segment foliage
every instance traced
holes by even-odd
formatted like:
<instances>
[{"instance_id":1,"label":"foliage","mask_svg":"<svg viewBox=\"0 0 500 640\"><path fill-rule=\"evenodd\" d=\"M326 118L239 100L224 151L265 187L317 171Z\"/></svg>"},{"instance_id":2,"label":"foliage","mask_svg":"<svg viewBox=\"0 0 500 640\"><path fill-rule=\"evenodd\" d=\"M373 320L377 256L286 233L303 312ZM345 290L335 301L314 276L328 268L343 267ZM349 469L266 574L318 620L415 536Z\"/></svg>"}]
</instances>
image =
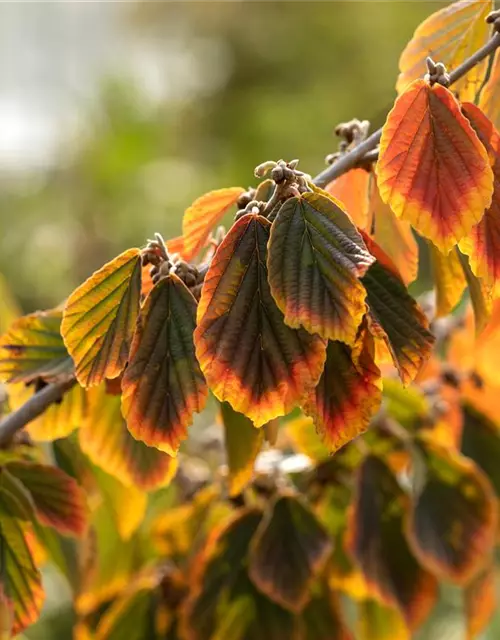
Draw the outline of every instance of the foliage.
<instances>
[{"instance_id":1,"label":"foliage","mask_svg":"<svg viewBox=\"0 0 500 640\"><path fill-rule=\"evenodd\" d=\"M0 425L0 432L25 412L29 430L4 439L0 455L0 622L3 638L19 633L39 618L44 592L39 568L50 560L65 575L74 592L75 638L235 639L304 640L409 638L425 624L439 600L439 583L449 582L462 588L467 632L472 639L486 627L495 607L493 562L498 531L500 415L497 405L496 342L500 340L498 240L500 136L488 115L498 55L489 74L484 57L453 79L463 61L488 40L490 22L499 30L500 18L488 3L461 0L424 21L401 56L398 96L382 130L376 158L366 156L338 177L334 168L367 139L367 124L354 120L336 128L342 140L328 184L297 169L298 161L267 161L255 168L256 186L223 188L201 196L185 211L182 237L165 242L159 233L142 248L129 248L100 268L56 308L14 319L0 339L0 379L6 387L11 412ZM203 444L197 456L188 437L193 422L204 409L218 413L215 452ZM424 307L407 291L422 261L431 256L435 281L435 303ZM42 414L29 412L45 387L63 384L60 398ZM216 227L229 210L235 213L231 228ZM423 62L429 52L441 58L437 64L428 59L425 79ZM356 619L343 604L349 599L355 605ZM457 309L466 288L469 298Z\"/></svg>"}]
</instances>

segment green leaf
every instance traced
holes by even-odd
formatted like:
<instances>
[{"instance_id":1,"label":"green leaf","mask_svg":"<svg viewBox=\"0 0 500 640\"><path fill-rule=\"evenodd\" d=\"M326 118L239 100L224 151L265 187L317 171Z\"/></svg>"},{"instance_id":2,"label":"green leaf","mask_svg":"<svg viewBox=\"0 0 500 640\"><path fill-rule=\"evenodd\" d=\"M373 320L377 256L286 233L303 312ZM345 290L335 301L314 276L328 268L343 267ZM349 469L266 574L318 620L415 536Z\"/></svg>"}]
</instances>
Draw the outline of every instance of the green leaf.
<instances>
[{"instance_id":1,"label":"green leaf","mask_svg":"<svg viewBox=\"0 0 500 640\"><path fill-rule=\"evenodd\" d=\"M181 443L187 436L187 427L191 424L194 413L203 410L208 392L207 387L194 353L193 332L195 328L196 302L186 285L173 273L154 286L141 310L130 352L130 361L122 380L122 410L129 430L135 438L175 456Z\"/></svg>"},{"instance_id":2,"label":"green leaf","mask_svg":"<svg viewBox=\"0 0 500 640\"><path fill-rule=\"evenodd\" d=\"M79 536L84 532L87 522L87 507L85 493L75 480L56 467L30 462L12 462L7 465L8 471L19 480L29 492L33 500L37 517L42 524L53 527L61 533Z\"/></svg>"},{"instance_id":3,"label":"green leaf","mask_svg":"<svg viewBox=\"0 0 500 640\"><path fill-rule=\"evenodd\" d=\"M129 350L138 314L141 288L141 261L139 249L129 249L102 267L73 292L66 303L61 329L65 344L75 363L77 379L82 386L87 387L99 384L106 378L114 378L119 376L127 363Z\"/></svg>"},{"instance_id":4,"label":"green leaf","mask_svg":"<svg viewBox=\"0 0 500 640\"><path fill-rule=\"evenodd\" d=\"M409 504L406 497L389 467L381 460L374 456L367 456L357 471L357 491L351 510L348 531L348 546L359 565L374 595L390 606L394 606L400 609L411 628L417 628L429 614L437 599L437 582L433 575L421 568L410 550L404 535L404 523L407 516Z\"/></svg>"},{"instance_id":5,"label":"green leaf","mask_svg":"<svg viewBox=\"0 0 500 640\"><path fill-rule=\"evenodd\" d=\"M310 585L323 568L332 550L332 543L326 531L311 510L299 498L292 495L282 495L277 498L266 513L252 542L249 565L249 574L255 586L272 600L287 609L296 613L302 610L310 598Z\"/></svg>"},{"instance_id":6,"label":"green leaf","mask_svg":"<svg viewBox=\"0 0 500 640\"><path fill-rule=\"evenodd\" d=\"M363 234L368 249L377 258L362 280L367 292L367 300L370 311L370 330L386 343L403 383L407 384L412 381L430 356L434 343L434 338L428 329L428 322L424 314L408 292L396 268L386 254L367 236Z\"/></svg>"},{"instance_id":7,"label":"green leaf","mask_svg":"<svg viewBox=\"0 0 500 640\"><path fill-rule=\"evenodd\" d=\"M48 382L56 380L70 379L74 371L73 363L68 354L60 333L62 312L58 310L51 311L39 312L18 318L11 326L7 333L0 338L0 381L7 383L19 382L30 383L40 378Z\"/></svg>"},{"instance_id":8,"label":"green leaf","mask_svg":"<svg viewBox=\"0 0 500 640\"><path fill-rule=\"evenodd\" d=\"M342 341L352 345L356 338L357 330L366 311L365 298L367 293L358 278L364 275L374 259L367 250L362 238L345 212L331 199L319 193L305 193L300 196L288 199L280 209L271 229L268 258L269 283L274 300L284 315L285 324L293 328L303 327L311 334L317 333L325 338Z\"/></svg>"},{"instance_id":9,"label":"green leaf","mask_svg":"<svg viewBox=\"0 0 500 640\"><path fill-rule=\"evenodd\" d=\"M28 543L28 537L34 535L30 523L19 519L18 503L13 500L5 484L5 472L2 470L2 482L0 486L0 612L3 618L7 617L7 621L0 619L0 630L10 632L15 636L38 619L44 598L44 593L40 573L36 567Z\"/></svg>"},{"instance_id":10,"label":"green leaf","mask_svg":"<svg viewBox=\"0 0 500 640\"><path fill-rule=\"evenodd\" d=\"M475 462L487 476L497 496L500 497L500 430L498 426L483 414L476 410L469 404L463 405L463 426L461 448L463 454Z\"/></svg>"},{"instance_id":11,"label":"green leaf","mask_svg":"<svg viewBox=\"0 0 500 640\"><path fill-rule=\"evenodd\" d=\"M422 435L415 442L426 464L426 481L413 505L408 524L408 539L413 552L421 564L438 577L465 585L482 567L495 543L497 523L497 505L492 488L486 477L472 461L442 446L433 443L431 439Z\"/></svg>"},{"instance_id":12,"label":"green leaf","mask_svg":"<svg viewBox=\"0 0 500 640\"><path fill-rule=\"evenodd\" d=\"M228 470L229 494L233 496L238 495L245 487L252 478L255 460L261 449L264 439L264 429L257 429L247 417L233 410L230 404L225 402L219 406L224 427L225 442Z\"/></svg>"}]
</instances>

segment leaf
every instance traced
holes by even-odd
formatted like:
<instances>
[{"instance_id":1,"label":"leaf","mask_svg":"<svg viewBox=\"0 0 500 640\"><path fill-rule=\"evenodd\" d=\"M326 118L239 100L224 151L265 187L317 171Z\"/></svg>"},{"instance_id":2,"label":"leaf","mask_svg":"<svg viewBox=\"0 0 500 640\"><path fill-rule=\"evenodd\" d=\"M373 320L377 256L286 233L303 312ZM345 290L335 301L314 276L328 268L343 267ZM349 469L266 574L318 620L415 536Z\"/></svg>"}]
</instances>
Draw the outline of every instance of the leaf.
<instances>
[{"instance_id":1,"label":"leaf","mask_svg":"<svg viewBox=\"0 0 500 640\"><path fill-rule=\"evenodd\" d=\"M17 319L11 326L8 332L0 338L0 382L11 383L19 382L30 383L40 378L48 382L58 380L69 379L73 374L73 364L62 340L60 331L62 312L57 310L38 312Z\"/></svg>"},{"instance_id":2,"label":"leaf","mask_svg":"<svg viewBox=\"0 0 500 640\"><path fill-rule=\"evenodd\" d=\"M205 194L199 198L185 211L183 219L184 259L189 261L196 256L204 246L210 233L215 225L218 223L231 206L235 205L239 197L245 190L239 187L233 187L216 190Z\"/></svg>"},{"instance_id":3,"label":"leaf","mask_svg":"<svg viewBox=\"0 0 500 640\"><path fill-rule=\"evenodd\" d=\"M400 74L397 81L396 89L400 94L405 90L408 84L424 75L426 68L425 60L428 55L437 62L443 62L449 71L453 71L487 41L489 36L489 27L486 23L485 19L489 12L493 10L493 3L489 1L462 0L453 3L436 12L419 25L400 58L399 63ZM486 73L488 61L484 60L473 68L462 78L455 83L453 89L459 93L461 100L473 100L480 88Z\"/></svg>"},{"instance_id":4,"label":"leaf","mask_svg":"<svg viewBox=\"0 0 500 640\"><path fill-rule=\"evenodd\" d=\"M470 404L466 403L463 409L463 415L464 417L461 448L463 455L472 460L487 476L498 498L500 498L500 465L497 463L500 458L500 430L498 426L479 411L473 408ZM495 404L498 404L498 394L495 398Z\"/></svg>"},{"instance_id":5,"label":"leaf","mask_svg":"<svg viewBox=\"0 0 500 640\"><path fill-rule=\"evenodd\" d=\"M480 222L471 230L470 234L461 240L460 245L461 251L468 255L471 268L474 274L478 277L484 279L485 283L493 287L500 282L500 135L493 125L477 106L466 102L462 107L462 111L469 121L481 142L487 151L491 159L494 181L494 186L491 204L486 210Z\"/></svg>"},{"instance_id":6,"label":"leaf","mask_svg":"<svg viewBox=\"0 0 500 640\"><path fill-rule=\"evenodd\" d=\"M129 430L135 438L150 446L154 446L172 456L176 455L181 442L187 437L187 427L191 424L194 412L200 412L204 407L207 396L207 387L194 353L193 334L195 327L196 301L184 283L173 273L155 285L141 310L130 351L130 361L123 378L122 410Z\"/></svg>"},{"instance_id":7,"label":"leaf","mask_svg":"<svg viewBox=\"0 0 500 640\"><path fill-rule=\"evenodd\" d=\"M464 592L464 604L466 620L467 640L472 640L480 635L485 630L496 611L495 559L492 557L488 564L473 580L466 588Z\"/></svg>"},{"instance_id":8,"label":"leaf","mask_svg":"<svg viewBox=\"0 0 500 640\"><path fill-rule=\"evenodd\" d=\"M359 613L356 628L356 640L410 640L411 634L405 623L404 619L399 611L393 607L387 606L374 599L365 599L358 606Z\"/></svg>"},{"instance_id":9,"label":"leaf","mask_svg":"<svg viewBox=\"0 0 500 640\"><path fill-rule=\"evenodd\" d=\"M430 573L422 569L411 552L405 538L403 523L408 510L408 502L406 497L386 463L374 456L368 456L358 469L356 496L351 508L348 530L348 545L372 590L372 594L388 606L395 606L401 610L409 627L413 629L418 627L429 614L437 599L437 581Z\"/></svg>"},{"instance_id":10,"label":"leaf","mask_svg":"<svg viewBox=\"0 0 500 640\"><path fill-rule=\"evenodd\" d=\"M136 589L114 601L100 620L96 634L96 640L138 640L143 640L147 637L156 640L157 636L154 632L154 609L154 594L150 588L145 587Z\"/></svg>"},{"instance_id":11,"label":"leaf","mask_svg":"<svg viewBox=\"0 0 500 640\"><path fill-rule=\"evenodd\" d=\"M125 367L138 313L141 288L141 267L140 250L130 249L121 254L96 272L71 294L65 306L61 329L65 344L75 363L77 379L82 386L87 387L97 385L106 379L118 377Z\"/></svg>"},{"instance_id":12,"label":"leaf","mask_svg":"<svg viewBox=\"0 0 500 640\"><path fill-rule=\"evenodd\" d=\"M292 445L293 449L307 456L315 462L319 462L329 457L330 451L325 445L318 433L312 418L301 414L299 417L291 419L285 423L285 432Z\"/></svg>"},{"instance_id":13,"label":"leaf","mask_svg":"<svg viewBox=\"0 0 500 640\"><path fill-rule=\"evenodd\" d=\"M376 176L372 174L370 198L369 206L374 227L373 238L394 263L406 285L408 285L416 279L418 274L419 254L418 246L410 224L404 220L397 218L389 206L383 202L380 196L376 180Z\"/></svg>"},{"instance_id":14,"label":"leaf","mask_svg":"<svg viewBox=\"0 0 500 640\"><path fill-rule=\"evenodd\" d=\"M500 106L499 93L498 93L500 86L500 50L496 49L493 63L489 77L481 92L479 102L479 107L486 117L498 128L500 127Z\"/></svg>"},{"instance_id":15,"label":"leaf","mask_svg":"<svg viewBox=\"0 0 500 640\"><path fill-rule=\"evenodd\" d=\"M467 584L483 566L488 553L495 543L497 520L497 506L491 486L484 474L469 460L422 437L417 442L426 464L426 481L421 492L416 498L408 523L408 540L413 552L421 564L439 578L453 581L458 584Z\"/></svg>"},{"instance_id":16,"label":"leaf","mask_svg":"<svg viewBox=\"0 0 500 640\"><path fill-rule=\"evenodd\" d=\"M244 414L258 427L281 415L286 414L298 404L305 392L316 385L324 364L326 345L320 337L310 335L304 330L293 330L284 324L283 317L272 297L267 280L266 258L270 224L264 217L247 214L235 223L219 247L206 276L198 308L198 325L195 332L196 355L210 388L219 400L229 402L234 410Z\"/></svg>"},{"instance_id":17,"label":"leaf","mask_svg":"<svg viewBox=\"0 0 500 640\"><path fill-rule=\"evenodd\" d=\"M459 257L464 273L467 282L469 294L474 314L475 329L476 337L480 335L487 326L491 317L493 309L493 302L492 289L481 278L477 278L471 270L468 257L458 251Z\"/></svg>"},{"instance_id":18,"label":"leaf","mask_svg":"<svg viewBox=\"0 0 500 640\"><path fill-rule=\"evenodd\" d=\"M252 478L255 460L261 449L264 439L264 430L256 428L246 416L233 410L228 403L224 402L219 406L224 427L225 445L228 468L228 490L230 496L235 496L242 492Z\"/></svg>"},{"instance_id":19,"label":"leaf","mask_svg":"<svg viewBox=\"0 0 500 640\"><path fill-rule=\"evenodd\" d=\"M370 311L369 330L386 343L403 383L407 384L412 381L430 356L434 342L434 338L428 329L428 320L415 301L409 294L394 265L377 244L365 235L364 239L371 253L377 259L362 279L367 291L367 300Z\"/></svg>"},{"instance_id":20,"label":"leaf","mask_svg":"<svg viewBox=\"0 0 500 640\"><path fill-rule=\"evenodd\" d=\"M276 640L281 637L290 638L291 617L282 609L269 601L257 592L248 579L246 571L246 560L250 542L262 517L261 511L255 509L246 509L238 513L227 523L213 531L204 549L193 564L193 574L191 578L191 592L181 609L181 636L187 640L208 640L230 638L236 640L249 640L253 638ZM227 634L224 617L236 607L239 612L248 612L252 615L245 616L245 625L252 625L255 629L245 629L246 633L240 628L238 633ZM244 607L237 604L242 598L245 603ZM220 634L220 628L225 628L226 634ZM255 633L256 626L259 630L263 627L261 633ZM274 635L272 628L281 630Z\"/></svg>"},{"instance_id":21,"label":"leaf","mask_svg":"<svg viewBox=\"0 0 500 640\"><path fill-rule=\"evenodd\" d=\"M30 462L12 462L7 464L7 468L15 477L19 479L30 493L34 503L37 516L42 524L53 527L61 533L81 536L87 526L87 507L85 493L75 480L56 467Z\"/></svg>"},{"instance_id":22,"label":"leaf","mask_svg":"<svg viewBox=\"0 0 500 640\"><path fill-rule=\"evenodd\" d=\"M303 405L305 413L313 417L315 425L329 450L333 453L367 429L371 419L378 409L382 398L382 383L379 368L375 365L373 339L370 333L363 329L357 345L353 349L338 341L329 341L325 366L317 387L307 395Z\"/></svg>"},{"instance_id":23,"label":"leaf","mask_svg":"<svg viewBox=\"0 0 500 640\"><path fill-rule=\"evenodd\" d=\"M477 137L466 117L461 113L459 104L449 90L438 84L431 87L423 80L416 80L397 99L383 128L376 171L380 195L398 217L411 223L420 234L433 242L439 250L446 253L472 230L473 226L481 220L485 210L490 204L493 191L493 177L487 152Z\"/></svg>"},{"instance_id":24,"label":"leaf","mask_svg":"<svg viewBox=\"0 0 500 640\"><path fill-rule=\"evenodd\" d=\"M7 496L3 479L0 488L0 546L2 550L2 557L0 563L0 630L8 633L7 637L15 636L32 624L39 618L44 596L40 573L35 565L32 554L27 542L27 536L32 534L31 523L20 521L13 507L14 503Z\"/></svg>"},{"instance_id":25,"label":"leaf","mask_svg":"<svg viewBox=\"0 0 500 640\"><path fill-rule=\"evenodd\" d=\"M268 251L269 282L272 295L283 315L285 323L292 328L304 327L311 334L317 333L325 338L340 340L352 345L355 341L357 330L366 311L365 301L366 293L359 279L373 262L373 258L368 252L360 235L345 212L332 200L320 193L313 192L289 199L282 205L271 229Z\"/></svg>"},{"instance_id":26,"label":"leaf","mask_svg":"<svg viewBox=\"0 0 500 640\"><path fill-rule=\"evenodd\" d=\"M332 543L326 531L306 504L293 495L280 495L267 511L252 540L249 563L249 575L258 589L276 603L293 612L298 613L304 608L310 598L310 585L322 570L332 550Z\"/></svg>"},{"instance_id":27,"label":"leaf","mask_svg":"<svg viewBox=\"0 0 500 640\"><path fill-rule=\"evenodd\" d=\"M429 242L430 257L431 261L436 292L436 317L442 317L451 313L461 300L467 283L459 256L457 251L454 247L447 255L443 254Z\"/></svg>"},{"instance_id":28,"label":"leaf","mask_svg":"<svg viewBox=\"0 0 500 640\"><path fill-rule=\"evenodd\" d=\"M107 394L105 385L101 385L89 391L89 409L88 414L78 433L80 447L93 463L115 477L127 487L134 486L144 491L149 491L169 484L177 470L177 461L167 454L136 439L131 435L121 414L121 397Z\"/></svg>"},{"instance_id":29,"label":"leaf","mask_svg":"<svg viewBox=\"0 0 500 640\"><path fill-rule=\"evenodd\" d=\"M370 213L368 198L368 186L370 178L370 173L362 168L354 168L347 172L328 184L325 189L328 193L341 202L355 225L360 228L369 232L371 225L372 217Z\"/></svg>"},{"instance_id":30,"label":"leaf","mask_svg":"<svg viewBox=\"0 0 500 640\"><path fill-rule=\"evenodd\" d=\"M299 622L299 629L296 640L353 640L353 637L342 619L340 607L338 600L337 594L326 588L321 591L315 590L308 604L302 612Z\"/></svg>"}]
</instances>

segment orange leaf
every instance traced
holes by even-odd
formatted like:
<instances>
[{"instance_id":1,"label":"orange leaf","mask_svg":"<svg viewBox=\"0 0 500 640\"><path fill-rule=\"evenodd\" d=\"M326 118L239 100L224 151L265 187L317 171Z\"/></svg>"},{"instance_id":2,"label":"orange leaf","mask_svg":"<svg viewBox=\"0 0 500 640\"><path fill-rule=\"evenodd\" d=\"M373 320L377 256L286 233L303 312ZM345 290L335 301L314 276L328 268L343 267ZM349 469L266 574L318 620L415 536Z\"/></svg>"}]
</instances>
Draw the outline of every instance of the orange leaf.
<instances>
[{"instance_id":1,"label":"orange leaf","mask_svg":"<svg viewBox=\"0 0 500 640\"><path fill-rule=\"evenodd\" d=\"M380 197L375 175L373 174L371 183L370 204L371 216L374 220L374 232L373 237L378 244L392 260L398 269L404 282L407 286L416 279L418 272L418 265L419 255L418 246L409 223L396 217L390 207L384 203Z\"/></svg>"},{"instance_id":2,"label":"orange leaf","mask_svg":"<svg viewBox=\"0 0 500 640\"><path fill-rule=\"evenodd\" d=\"M305 397L304 412L313 417L316 426L327 446L333 453L368 428L369 422L380 406L382 394L382 386L380 371L374 361L374 351L373 338L369 332L364 329L358 343L353 349L339 341L328 341L327 356L324 370L316 388Z\"/></svg>"},{"instance_id":3,"label":"orange leaf","mask_svg":"<svg viewBox=\"0 0 500 640\"><path fill-rule=\"evenodd\" d=\"M283 315L272 297L267 278L266 256L271 224L265 218L248 213L235 223L218 248L205 279L198 308L198 325L195 332L196 353L202 370L211 389L219 400L229 402L233 408L251 419L257 427L287 413L299 403L305 393L316 385L324 365L326 344L318 335L311 335L302 329L295 330L285 325Z\"/></svg>"},{"instance_id":4,"label":"orange leaf","mask_svg":"<svg viewBox=\"0 0 500 640\"><path fill-rule=\"evenodd\" d=\"M155 285L141 310L130 351L130 360L122 380L122 410L129 430L134 437L175 457L182 440L187 437L187 427L191 424L193 413L202 411L207 397L207 387L194 353L193 334L195 327L196 301L186 285L173 273Z\"/></svg>"},{"instance_id":5,"label":"orange leaf","mask_svg":"<svg viewBox=\"0 0 500 640\"><path fill-rule=\"evenodd\" d=\"M469 256L470 265L473 272L478 278L483 278L486 284L493 286L500 282L500 135L493 125L477 106L466 102L462 107L462 111L468 119L480 140L486 149L491 159L494 178L494 189L491 204L478 224L472 229L471 233L460 242L460 249Z\"/></svg>"},{"instance_id":6,"label":"orange leaf","mask_svg":"<svg viewBox=\"0 0 500 640\"><path fill-rule=\"evenodd\" d=\"M458 254L456 248L453 248L448 255L444 255L435 247L429 243L430 256L432 267L436 292L436 317L442 317L451 313L460 301L467 284L461 262Z\"/></svg>"},{"instance_id":7,"label":"orange leaf","mask_svg":"<svg viewBox=\"0 0 500 640\"><path fill-rule=\"evenodd\" d=\"M141 264L139 249L130 249L102 267L73 292L66 304L61 329L62 335L67 348L75 363L77 380L84 387L97 385L107 378L119 377L127 362L130 344L138 312L141 284Z\"/></svg>"},{"instance_id":8,"label":"orange leaf","mask_svg":"<svg viewBox=\"0 0 500 640\"><path fill-rule=\"evenodd\" d=\"M388 203L397 216L411 223L420 234L429 239L441 250L446 253L472 230L474 225L480 221L486 208L490 205L493 191L493 176L488 155L465 116L461 113L459 104L449 90L438 84L431 87L423 80L417 80L400 95L388 116L382 132L379 158L376 169L380 194L383 201Z\"/></svg>"},{"instance_id":9,"label":"orange leaf","mask_svg":"<svg viewBox=\"0 0 500 640\"><path fill-rule=\"evenodd\" d=\"M347 172L326 186L325 190L341 202L355 225L367 231L370 231L371 223L371 218L368 199L368 187L370 175L366 170L360 168L356 168Z\"/></svg>"},{"instance_id":10,"label":"orange leaf","mask_svg":"<svg viewBox=\"0 0 500 640\"><path fill-rule=\"evenodd\" d=\"M400 58L399 63L400 74L396 86L398 93L402 93L411 82L422 77L426 69L425 59L430 56L436 61L443 62L449 71L454 70L489 39L489 27L484 19L493 8L493 2L481 0L462 0L453 3L436 12L419 25ZM454 85L453 90L458 92L462 100L473 100L479 90L484 79L487 67L487 60L483 60L458 81Z\"/></svg>"},{"instance_id":11,"label":"orange leaf","mask_svg":"<svg viewBox=\"0 0 500 640\"><path fill-rule=\"evenodd\" d=\"M481 633L486 628L496 611L496 583L495 559L493 556L485 568L481 572L467 587L464 592L467 635L467 640L473 640L478 637Z\"/></svg>"},{"instance_id":12,"label":"orange leaf","mask_svg":"<svg viewBox=\"0 0 500 640\"><path fill-rule=\"evenodd\" d=\"M213 228L220 220L230 207L236 204L239 197L245 190L239 187L233 187L216 190L205 194L199 198L185 211L183 221L183 236L184 246L183 259L190 260L196 256L204 246L209 235Z\"/></svg>"},{"instance_id":13,"label":"orange leaf","mask_svg":"<svg viewBox=\"0 0 500 640\"><path fill-rule=\"evenodd\" d=\"M134 486L142 490L147 491L167 485L175 474L177 467L176 460L167 454L134 438L128 430L121 413L120 396L107 394L105 385L101 385L89 391L89 404L88 413L79 430L78 435L81 448L92 462L114 476L127 487Z\"/></svg>"}]
</instances>

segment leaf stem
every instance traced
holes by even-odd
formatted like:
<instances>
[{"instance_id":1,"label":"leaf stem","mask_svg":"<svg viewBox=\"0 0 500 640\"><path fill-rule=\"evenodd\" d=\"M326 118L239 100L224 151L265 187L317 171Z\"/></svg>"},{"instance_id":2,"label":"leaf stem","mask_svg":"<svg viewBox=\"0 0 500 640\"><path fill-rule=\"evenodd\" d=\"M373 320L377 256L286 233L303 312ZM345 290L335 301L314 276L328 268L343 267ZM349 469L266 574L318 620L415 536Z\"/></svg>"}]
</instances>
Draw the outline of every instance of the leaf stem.
<instances>
[{"instance_id":1,"label":"leaf stem","mask_svg":"<svg viewBox=\"0 0 500 640\"><path fill-rule=\"evenodd\" d=\"M20 430L43 413L50 405L60 400L63 395L76 384L76 380L73 378L66 380L49 384L34 395L15 411L5 417L0 423L0 447L4 447L9 444L14 435Z\"/></svg>"},{"instance_id":2,"label":"leaf stem","mask_svg":"<svg viewBox=\"0 0 500 640\"><path fill-rule=\"evenodd\" d=\"M382 131L382 127L369 136L368 138L341 157L321 172L313 179L313 183L320 187L324 187L330 182L355 167L363 160L368 159L376 160L378 156L378 152L374 151L380 141ZM460 79L486 57L494 52L500 45L500 33L495 33L491 39L454 70L449 74L450 80L450 86ZM369 154L369 158L365 157Z\"/></svg>"}]
</instances>

